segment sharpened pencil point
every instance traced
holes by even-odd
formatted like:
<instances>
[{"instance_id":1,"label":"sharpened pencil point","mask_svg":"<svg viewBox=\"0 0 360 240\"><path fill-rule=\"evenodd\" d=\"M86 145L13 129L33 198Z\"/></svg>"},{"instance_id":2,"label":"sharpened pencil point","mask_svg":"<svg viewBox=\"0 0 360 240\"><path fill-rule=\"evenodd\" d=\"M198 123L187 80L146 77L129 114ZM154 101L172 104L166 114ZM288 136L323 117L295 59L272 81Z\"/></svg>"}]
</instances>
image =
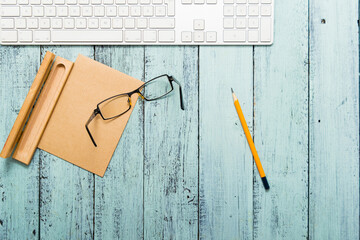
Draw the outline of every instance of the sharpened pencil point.
<instances>
[{"instance_id":1,"label":"sharpened pencil point","mask_svg":"<svg viewBox=\"0 0 360 240\"><path fill-rule=\"evenodd\" d=\"M231 92L234 93L233 89L231 87Z\"/></svg>"}]
</instances>

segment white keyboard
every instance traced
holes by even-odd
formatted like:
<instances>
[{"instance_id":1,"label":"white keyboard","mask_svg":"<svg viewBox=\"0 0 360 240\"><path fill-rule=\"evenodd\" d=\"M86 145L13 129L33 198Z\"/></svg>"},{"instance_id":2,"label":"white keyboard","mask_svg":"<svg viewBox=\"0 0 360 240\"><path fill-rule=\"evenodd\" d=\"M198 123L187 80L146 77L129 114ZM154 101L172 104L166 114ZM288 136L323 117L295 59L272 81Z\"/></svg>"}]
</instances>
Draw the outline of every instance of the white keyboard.
<instances>
[{"instance_id":1,"label":"white keyboard","mask_svg":"<svg viewBox=\"0 0 360 240\"><path fill-rule=\"evenodd\" d=\"M269 45L273 43L274 9L274 0L1 0L1 26L0 37L2 45L129 45Z\"/></svg>"}]
</instances>

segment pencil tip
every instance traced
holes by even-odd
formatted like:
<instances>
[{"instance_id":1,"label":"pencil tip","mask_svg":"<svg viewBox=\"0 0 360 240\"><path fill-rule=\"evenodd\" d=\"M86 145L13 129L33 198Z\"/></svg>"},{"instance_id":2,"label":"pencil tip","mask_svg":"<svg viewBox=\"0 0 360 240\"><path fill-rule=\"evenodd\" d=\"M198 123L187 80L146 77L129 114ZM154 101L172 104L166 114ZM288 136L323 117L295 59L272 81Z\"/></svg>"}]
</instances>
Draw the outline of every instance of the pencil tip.
<instances>
[{"instance_id":1,"label":"pencil tip","mask_svg":"<svg viewBox=\"0 0 360 240\"><path fill-rule=\"evenodd\" d=\"M233 89L231 87L231 92L234 93Z\"/></svg>"}]
</instances>

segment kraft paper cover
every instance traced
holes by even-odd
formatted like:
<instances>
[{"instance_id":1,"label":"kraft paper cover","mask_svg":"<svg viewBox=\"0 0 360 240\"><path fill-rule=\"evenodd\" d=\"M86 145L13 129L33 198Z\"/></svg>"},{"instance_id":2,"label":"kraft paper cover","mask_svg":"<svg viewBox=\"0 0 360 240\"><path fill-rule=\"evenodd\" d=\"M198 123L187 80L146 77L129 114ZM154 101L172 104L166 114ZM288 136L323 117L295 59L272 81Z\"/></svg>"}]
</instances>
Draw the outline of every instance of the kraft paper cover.
<instances>
[{"instance_id":1,"label":"kraft paper cover","mask_svg":"<svg viewBox=\"0 0 360 240\"><path fill-rule=\"evenodd\" d=\"M128 121L138 97L138 94L133 94L131 99L132 105L131 109L123 115L112 120L103 120L99 114L90 123L89 128L98 146L94 146L85 129L85 124L96 107L97 103L109 97L122 93L129 92L141 86L143 82L109 67L84 56L79 55L75 63L65 86L61 94L39 144L39 148L100 176L103 176Z\"/></svg>"}]
</instances>

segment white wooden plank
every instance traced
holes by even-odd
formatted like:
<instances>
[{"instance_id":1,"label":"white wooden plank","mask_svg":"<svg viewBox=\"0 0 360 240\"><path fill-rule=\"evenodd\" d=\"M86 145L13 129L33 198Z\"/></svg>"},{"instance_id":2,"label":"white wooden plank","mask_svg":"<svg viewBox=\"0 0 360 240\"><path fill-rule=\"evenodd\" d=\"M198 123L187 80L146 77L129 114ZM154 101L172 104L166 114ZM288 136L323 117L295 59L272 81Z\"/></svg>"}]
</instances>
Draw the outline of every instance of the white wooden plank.
<instances>
[{"instance_id":1,"label":"white wooden plank","mask_svg":"<svg viewBox=\"0 0 360 240\"><path fill-rule=\"evenodd\" d=\"M359 239L359 56L358 13L359 5L358 1L349 0L345 1L318 1L312 0L310 7L310 60L311 64L310 79L310 217L310 239Z\"/></svg>"},{"instance_id":2,"label":"white wooden plank","mask_svg":"<svg viewBox=\"0 0 360 240\"><path fill-rule=\"evenodd\" d=\"M284 0L277 0L275 6L274 45L267 47L255 47L255 79L254 83L255 143L270 185L270 191L265 191L257 170L254 167L254 239L307 239L308 231L308 64L308 2L301 0L288 1Z\"/></svg>"},{"instance_id":3,"label":"white wooden plank","mask_svg":"<svg viewBox=\"0 0 360 240\"><path fill-rule=\"evenodd\" d=\"M5 159L0 159L0 239L38 239L39 233L39 159L36 153L29 167L11 158ZM40 65L40 52L39 47L22 47L0 46L0 140L0 147L2 148L18 114L37 72Z\"/></svg>"},{"instance_id":4,"label":"white wooden plank","mask_svg":"<svg viewBox=\"0 0 360 240\"><path fill-rule=\"evenodd\" d=\"M143 100L139 98L129 120L106 172L103 178L95 176L95 239L141 239L143 236L143 166L144 162L143 149ZM96 60L138 79L142 80L144 75L144 47L97 47L95 52Z\"/></svg>"},{"instance_id":5,"label":"white wooden plank","mask_svg":"<svg viewBox=\"0 0 360 240\"><path fill-rule=\"evenodd\" d=\"M52 239L56 238L77 239L88 239L93 237L93 206L94 178L93 174L86 171L63 160L40 150L36 150L40 152L40 231L40 235L41 239ZM48 49L55 54L74 62L79 53L92 58L94 53L93 47L41 47L41 54L44 55Z\"/></svg>"},{"instance_id":6,"label":"white wooden plank","mask_svg":"<svg viewBox=\"0 0 360 240\"><path fill-rule=\"evenodd\" d=\"M199 125L200 133L200 177L199 181L200 195L200 226L199 235L201 239L252 239L253 225L253 195L252 191L253 177L253 159L241 125L232 100L231 88L233 88L238 98L249 127L252 132L253 118L253 55L252 47L200 47L200 85L199 89L200 119Z\"/></svg>"},{"instance_id":7,"label":"white wooden plank","mask_svg":"<svg viewBox=\"0 0 360 240\"><path fill-rule=\"evenodd\" d=\"M145 103L145 126L144 133L145 139L144 188L144 239L196 239L198 234L198 143L198 70L197 61L198 51L197 47L165 47L145 47L145 79L149 79L165 73L173 76L182 84L184 100L185 112L180 109L179 91L176 85L174 91L169 97L155 101Z\"/></svg>"}]
</instances>

